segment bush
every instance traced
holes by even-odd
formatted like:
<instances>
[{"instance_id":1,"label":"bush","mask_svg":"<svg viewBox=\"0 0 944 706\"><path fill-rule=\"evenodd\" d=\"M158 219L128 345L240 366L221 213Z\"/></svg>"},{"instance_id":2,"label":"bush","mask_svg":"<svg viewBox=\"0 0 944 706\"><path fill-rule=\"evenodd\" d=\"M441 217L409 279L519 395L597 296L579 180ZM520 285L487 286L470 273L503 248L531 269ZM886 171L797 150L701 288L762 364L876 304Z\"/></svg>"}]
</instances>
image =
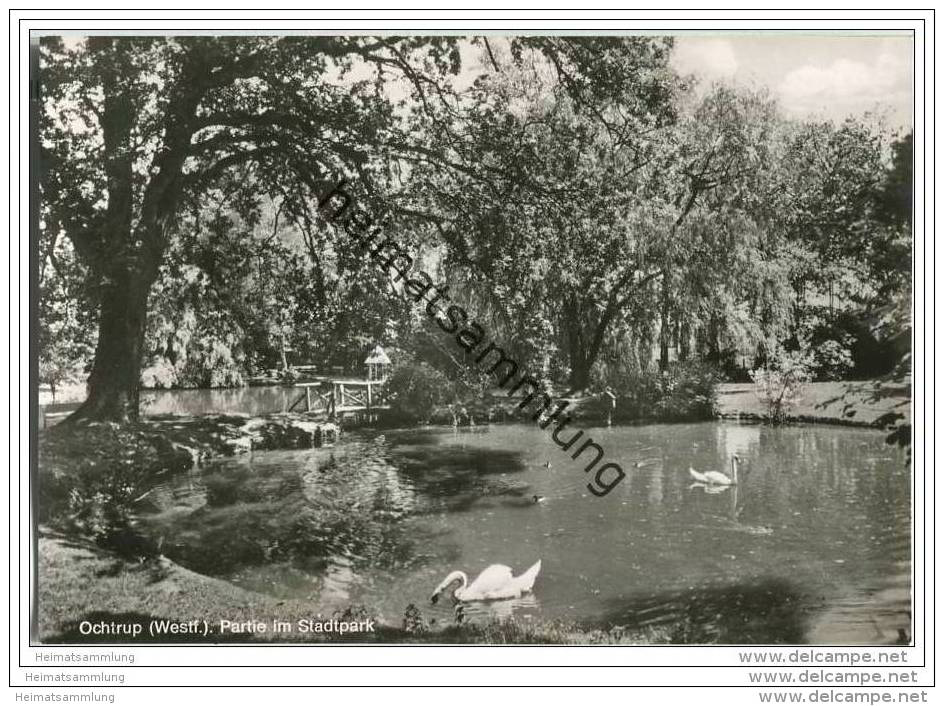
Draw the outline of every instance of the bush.
<instances>
[{"instance_id":1,"label":"bush","mask_svg":"<svg viewBox=\"0 0 944 706\"><path fill-rule=\"evenodd\" d=\"M68 503L70 525L81 534L89 537L101 545L125 552L137 549L141 541L131 541L132 546L128 546L129 538L137 536L133 505L141 491L134 473L123 473L117 468L90 482L86 477L82 486L70 488Z\"/></svg>"},{"instance_id":2,"label":"bush","mask_svg":"<svg viewBox=\"0 0 944 706\"><path fill-rule=\"evenodd\" d=\"M660 378L660 396L657 402L656 413L659 420L674 421L709 419L715 415L717 403L717 387L719 376L716 370L708 365L696 362L680 362L670 367Z\"/></svg>"},{"instance_id":3,"label":"bush","mask_svg":"<svg viewBox=\"0 0 944 706\"><path fill-rule=\"evenodd\" d=\"M872 329L874 322L861 311L832 312L825 307L807 307L793 347L813 352L813 367L811 371L814 380L821 381L847 380L853 378L864 379L873 378L887 373L894 367L895 355L893 347L880 332Z\"/></svg>"},{"instance_id":4,"label":"bush","mask_svg":"<svg viewBox=\"0 0 944 706\"><path fill-rule=\"evenodd\" d=\"M819 381L832 381L848 379L853 372L856 363L853 351L862 332L853 333L857 322L850 316L834 316L823 313L821 307L811 312L809 321L805 321L798 332L795 341L788 347L809 352L809 358L807 362L812 379Z\"/></svg>"},{"instance_id":5,"label":"bush","mask_svg":"<svg viewBox=\"0 0 944 706\"><path fill-rule=\"evenodd\" d=\"M853 359L851 349L852 342L851 336L843 335L841 340L830 339L824 341L812 349L813 361L813 366L812 374L815 379L821 381L833 381L847 379L853 368Z\"/></svg>"},{"instance_id":6,"label":"bush","mask_svg":"<svg viewBox=\"0 0 944 706\"><path fill-rule=\"evenodd\" d=\"M769 423L779 424L785 421L788 413L800 400L806 384L811 380L811 372L813 361L811 355L798 352L785 352L781 350L768 361L768 365L751 371L750 375L755 385L755 392L766 408L765 417Z\"/></svg>"},{"instance_id":7,"label":"bush","mask_svg":"<svg viewBox=\"0 0 944 706\"><path fill-rule=\"evenodd\" d=\"M453 384L447 377L433 367L421 362L413 362L400 365L396 368L386 383L385 388L393 415L406 421L415 422L427 422L437 407L442 405L451 397Z\"/></svg>"},{"instance_id":8,"label":"bush","mask_svg":"<svg viewBox=\"0 0 944 706\"><path fill-rule=\"evenodd\" d=\"M55 427L43 436L39 453L39 520L63 531L78 533L122 554L139 557L153 553L155 547L138 532L136 517L138 505L154 485L156 475L162 471L178 472L190 467L192 460L188 452L171 444L159 434L136 431L106 424L82 426L63 424Z\"/></svg>"},{"instance_id":9,"label":"bush","mask_svg":"<svg viewBox=\"0 0 944 706\"><path fill-rule=\"evenodd\" d=\"M720 377L716 369L707 364L695 361L681 361L673 364L664 372L653 370L624 374L613 386L617 399L612 421L694 421L712 418L716 414L717 396L717 387ZM594 418L607 419L611 409L611 399L602 392L586 405L587 413Z\"/></svg>"}]
</instances>

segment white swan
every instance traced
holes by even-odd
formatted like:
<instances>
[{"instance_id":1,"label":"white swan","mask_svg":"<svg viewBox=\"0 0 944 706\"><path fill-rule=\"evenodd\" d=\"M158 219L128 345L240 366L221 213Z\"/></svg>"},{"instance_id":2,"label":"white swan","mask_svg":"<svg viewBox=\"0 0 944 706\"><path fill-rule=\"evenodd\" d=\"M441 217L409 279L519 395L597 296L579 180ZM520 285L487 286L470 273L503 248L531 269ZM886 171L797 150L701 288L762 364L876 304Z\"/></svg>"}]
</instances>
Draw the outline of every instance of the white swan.
<instances>
[{"instance_id":1,"label":"white swan","mask_svg":"<svg viewBox=\"0 0 944 706\"><path fill-rule=\"evenodd\" d=\"M734 454L731 461L732 467L732 476L730 477L718 471L709 471L705 473L701 473L690 467L689 470L690 476L698 483L709 485L721 485L723 486L736 485L738 481L738 464L740 460L739 456Z\"/></svg>"},{"instance_id":2,"label":"white swan","mask_svg":"<svg viewBox=\"0 0 944 706\"><path fill-rule=\"evenodd\" d=\"M695 484L708 484L708 479L706 475L695 470L694 468L690 467L689 469L689 473L691 477L695 482Z\"/></svg>"},{"instance_id":3,"label":"white swan","mask_svg":"<svg viewBox=\"0 0 944 706\"><path fill-rule=\"evenodd\" d=\"M430 599L432 603L436 603L441 593L455 583L461 582L453 591L454 598L458 601L481 601L516 598L532 590L534 582L541 568L541 561L539 560L520 576L514 577L511 567L495 564L488 567L469 585L467 575L461 571L453 571L437 586Z\"/></svg>"}]
</instances>

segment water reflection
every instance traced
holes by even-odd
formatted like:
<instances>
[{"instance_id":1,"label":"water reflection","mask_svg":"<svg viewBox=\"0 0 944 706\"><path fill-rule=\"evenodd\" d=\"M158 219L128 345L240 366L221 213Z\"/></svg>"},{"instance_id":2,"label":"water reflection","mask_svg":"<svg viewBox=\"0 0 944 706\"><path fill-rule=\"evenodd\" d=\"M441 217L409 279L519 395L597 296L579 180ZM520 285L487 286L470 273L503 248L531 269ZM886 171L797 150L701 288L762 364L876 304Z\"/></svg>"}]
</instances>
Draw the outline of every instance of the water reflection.
<instances>
[{"instance_id":1,"label":"water reflection","mask_svg":"<svg viewBox=\"0 0 944 706\"><path fill-rule=\"evenodd\" d=\"M611 625L661 627L670 642L681 644L746 644L751 643L792 644L805 642L806 632L803 605L805 600L790 581L776 579L764 579L754 582L721 586L696 587L688 591L615 602L607 609L599 623L602 628Z\"/></svg>"},{"instance_id":2,"label":"water reflection","mask_svg":"<svg viewBox=\"0 0 944 706\"><path fill-rule=\"evenodd\" d=\"M492 563L508 564L518 573L541 558L544 566L533 595L516 601L465 606L468 621L510 615L568 619L596 626L658 626L677 642L746 642L891 643L910 630L910 476L900 452L885 445L878 431L826 427L782 428L707 423L591 430L594 437L629 474L605 499L589 494L581 464L567 462L539 428L503 425L474 431L434 429L393 432L371 438L351 435L333 449L261 453L220 463L154 490L150 526L164 537L165 553L186 565L273 595L308 599L325 612L359 602L378 608L385 618L397 622L408 604L426 605L429 593L447 572L458 568L473 576ZM687 468L726 470L735 452L745 461L739 485L727 488L692 487ZM455 620L451 606L423 607L424 614L444 625Z\"/></svg>"},{"instance_id":3,"label":"water reflection","mask_svg":"<svg viewBox=\"0 0 944 706\"><path fill-rule=\"evenodd\" d=\"M210 389L146 390L141 392L141 401L143 413L149 416L172 415L196 415L235 413L257 415L287 411L299 394L299 389L289 386L261 386L253 387Z\"/></svg>"}]
</instances>

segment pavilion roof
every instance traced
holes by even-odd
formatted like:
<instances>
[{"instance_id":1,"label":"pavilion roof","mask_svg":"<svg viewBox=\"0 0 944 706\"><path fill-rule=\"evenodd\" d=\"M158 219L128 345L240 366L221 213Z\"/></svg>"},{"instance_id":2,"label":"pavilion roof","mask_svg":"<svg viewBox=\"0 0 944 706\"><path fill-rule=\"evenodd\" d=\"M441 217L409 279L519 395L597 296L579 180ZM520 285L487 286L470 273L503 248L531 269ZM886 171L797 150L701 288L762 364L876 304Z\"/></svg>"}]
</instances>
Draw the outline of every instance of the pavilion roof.
<instances>
[{"instance_id":1,"label":"pavilion roof","mask_svg":"<svg viewBox=\"0 0 944 706\"><path fill-rule=\"evenodd\" d=\"M390 365L391 361L384 350L379 344L372 351L363 363L370 365L375 365L379 364L384 365Z\"/></svg>"}]
</instances>

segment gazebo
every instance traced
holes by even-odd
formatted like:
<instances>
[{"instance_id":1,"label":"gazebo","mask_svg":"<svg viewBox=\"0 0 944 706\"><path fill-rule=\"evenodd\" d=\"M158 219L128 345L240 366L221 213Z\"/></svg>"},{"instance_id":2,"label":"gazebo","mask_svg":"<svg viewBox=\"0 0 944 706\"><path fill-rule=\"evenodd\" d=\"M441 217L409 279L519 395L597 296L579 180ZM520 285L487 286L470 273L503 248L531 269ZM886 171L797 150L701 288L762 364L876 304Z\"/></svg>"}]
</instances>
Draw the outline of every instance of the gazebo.
<instances>
[{"instance_id":1,"label":"gazebo","mask_svg":"<svg viewBox=\"0 0 944 706\"><path fill-rule=\"evenodd\" d=\"M380 381L385 380L389 372L389 368L391 365L391 360L380 345L376 345L363 363L367 366L368 380L372 381L376 380Z\"/></svg>"}]
</instances>

